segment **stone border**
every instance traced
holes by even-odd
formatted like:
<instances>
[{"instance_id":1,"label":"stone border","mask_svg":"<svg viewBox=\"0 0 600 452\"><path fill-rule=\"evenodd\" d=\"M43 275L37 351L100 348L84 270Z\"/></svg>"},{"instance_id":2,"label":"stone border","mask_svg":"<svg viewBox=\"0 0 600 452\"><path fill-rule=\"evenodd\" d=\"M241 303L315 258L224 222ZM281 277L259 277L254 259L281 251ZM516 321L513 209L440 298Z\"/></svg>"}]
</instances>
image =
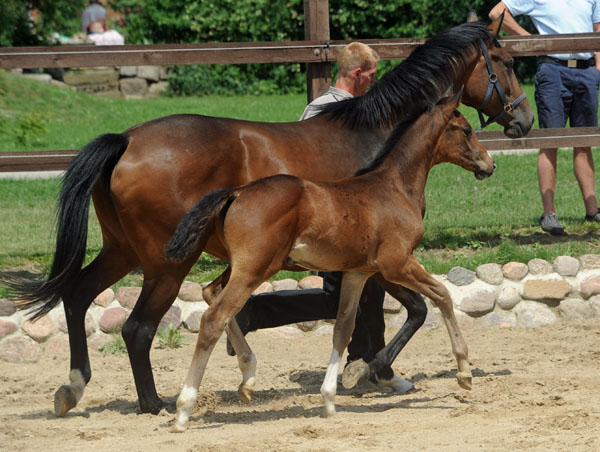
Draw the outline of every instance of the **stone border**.
<instances>
[{"instance_id":1,"label":"stone border","mask_svg":"<svg viewBox=\"0 0 600 452\"><path fill-rule=\"evenodd\" d=\"M541 259L533 259L527 264L511 262L502 266L493 263L481 265L474 271L459 267L452 268L447 275L433 276L447 287L453 299L457 318L463 327L536 327L553 323L560 318L572 320L600 319L600 255L584 255L578 259L567 256L559 256L553 264ZM0 360L11 362L35 362L44 353L67 357L69 352L65 316L61 305L36 322L29 321L25 312L17 311L10 300L0 300ZM141 291L140 287L121 287L115 292L108 288L95 299L86 316L86 330L90 347L99 347L112 339L110 332L119 331L134 305ZM208 308L202 297L202 285L187 281L182 284L178 297L161 322L162 329L170 324L192 333L198 332L202 313ZM264 331L280 337L295 338L301 337L307 332L318 334L332 334L332 321L314 321ZM315 276L308 276L299 282L289 279L263 283L254 293L322 287L322 278ZM406 319L406 312L396 300L386 294L384 310L388 327L397 329ZM439 311L427 300L430 309L423 329L439 328L441 322Z\"/></svg>"}]
</instances>

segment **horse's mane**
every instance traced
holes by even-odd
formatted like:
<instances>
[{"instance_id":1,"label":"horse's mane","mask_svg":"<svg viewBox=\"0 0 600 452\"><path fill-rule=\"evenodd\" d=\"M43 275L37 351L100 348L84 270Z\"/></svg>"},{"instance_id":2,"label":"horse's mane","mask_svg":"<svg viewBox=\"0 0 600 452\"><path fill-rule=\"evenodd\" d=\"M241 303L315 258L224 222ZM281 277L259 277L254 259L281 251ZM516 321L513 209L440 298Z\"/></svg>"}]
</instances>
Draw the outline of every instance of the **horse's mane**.
<instances>
[{"instance_id":1,"label":"horse's mane","mask_svg":"<svg viewBox=\"0 0 600 452\"><path fill-rule=\"evenodd\" d=\"M350 128L366 127L370 128L391 127L414 109L415 102L427 102L434 105L454 84L459 74L466 69L465 55L471 50L480 46L480 39L487 41L491 40L495 45L500 46L487 25L481 22L468 22L441 32L430 38L422 45L418 47L401 63L389 72L364 95L323 105L320 114L327 114L333 119L343 120Z\"/></svg>"},{"instance_id":2,"label":"horse's mane","mask_svg":"<svg viewBox=\"0 0 600 452\"><path fill-rule=\"evenodd\" d=\"M424 113L433 109L434 105L429 102L422 100L412 106L412 110L408 113L406 118L404 118L397 123L391 133L380 147L375 158L368 166L357 171L353 176L359 176L370 172L378 168L414 123Z\"/></svg>"}]
</instances>

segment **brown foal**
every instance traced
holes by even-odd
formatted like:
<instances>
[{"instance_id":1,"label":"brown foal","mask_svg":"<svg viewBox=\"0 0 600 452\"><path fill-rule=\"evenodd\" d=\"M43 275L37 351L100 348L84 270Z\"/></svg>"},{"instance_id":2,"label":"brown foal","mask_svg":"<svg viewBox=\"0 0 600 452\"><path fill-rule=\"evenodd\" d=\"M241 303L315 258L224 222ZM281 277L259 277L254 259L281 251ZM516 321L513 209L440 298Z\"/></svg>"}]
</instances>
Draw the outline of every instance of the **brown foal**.
<instances>
[{"instance_id":1,"label":"brown foal","mask_svg":"<svg viewBox=\"0 0 600 452\"><path fill-rule=\"evenodd\" d=\"M239 188L215 190L207 195L184 217L166 250L167 258L177 261L185 259L199 247L203 247L207 236L217 236L228 253L231 270L230 279L203 316L193 359L182 391L177 401L177 418L174 431L184 431L187 427L190 414L196 403L197 392L213 347L232 318L242 307L254 289L286 265L296 265L306 269L344 271L340 303L335 325L331 358L321 389L324 403L324 418L335 414L335 394L341 357L353 331L358 301L364 284L371 275L379 273L390 283L402 285L428 297L440 308L458 364L457 382L464 388L471 389L471 375L466 345L454 315L452 301L447 289L424 270L412 253L424 234L422 216L425 206L424 190L429 171L436 163L451 162L473 172L479 180L490 176L495 168L495 163L477 139L465 117L457 111L460 95L439 102L435 107L400 124L386 141L376 162L357 176L330 183L310 181L287 175L264 178ZM238 356L253 357L251 350L238 329L229 331ZM246 383L253 384L253 373ZM245 361L254 365L254 358Z\"/></svg>"}]
</instances>

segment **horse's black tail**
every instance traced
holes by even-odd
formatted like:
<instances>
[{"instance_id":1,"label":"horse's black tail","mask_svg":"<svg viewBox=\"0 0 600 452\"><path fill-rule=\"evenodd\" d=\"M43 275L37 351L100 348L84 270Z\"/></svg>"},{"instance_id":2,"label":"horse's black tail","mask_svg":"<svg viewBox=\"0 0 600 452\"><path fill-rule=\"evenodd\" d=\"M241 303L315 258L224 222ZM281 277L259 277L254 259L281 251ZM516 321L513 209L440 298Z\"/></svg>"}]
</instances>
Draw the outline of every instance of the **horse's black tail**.
<instances>
[{"instance_id":1,"label":"horse's black tail","mask_svg":"<svg viewBox=\"0 0 600 452\"><path fill-rule=\"evenodd\" d=\"M113 169L129 144L129 138L120 134L106 134L96 138L82 148L72 161L65 173L56 209L57 234L55 254L50 271L45 280L30 280L22 278L6 278L6 285L16 293L15 302L22 309L35 308L32 318L36 319L48 313L60 302L62 294L66 291L80 272L84 262L87 242L89 208L92 191L100 176L108 187Z\"/></svg>"},{"instance_id":2,"label":"horse's black tail","mask_svg":"<svg viewBox=\"0 0 600 452\"><path fill-rule=\"evenodd\" d=\"M206 232L208 226L215 217L221 213L225 213L227 208L237 196L234 189L226 188L212 191L207 194L187 213L179 224L172 238L166 246L165 251L166 256L169 261L180 262L186 259L197 247Z\"/></svg>"}]
</instances>

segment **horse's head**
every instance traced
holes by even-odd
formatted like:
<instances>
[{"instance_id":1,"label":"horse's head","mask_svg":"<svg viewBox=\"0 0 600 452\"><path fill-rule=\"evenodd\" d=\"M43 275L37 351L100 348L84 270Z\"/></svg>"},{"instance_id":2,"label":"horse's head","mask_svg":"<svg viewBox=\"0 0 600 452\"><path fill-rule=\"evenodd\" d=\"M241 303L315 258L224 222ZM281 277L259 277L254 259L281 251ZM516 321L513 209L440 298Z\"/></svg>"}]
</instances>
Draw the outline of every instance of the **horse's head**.
<instances>
[{"instance_id":1,"label":"horse's head","mask_svg":"<svg viewBox=\"0 0 600 452\"><path fill-rule=\"evenodd\" d=\"M456 110L458 103L455 106L451 100L443 108L447 111L443 111L444 117L441 121L446 121L446 125L437 143L435 150L435 157L434 164L445 162L455 164L464 168L474 173L475 177L479 180L484 179L492 175L496 168L496 165L494 161L479 141L471 126L465 117L461 113Z\"/></svg>"},{"instance_id":2,"label":"horse's head","mask_svg":"<svg viewBox=\"0 0 600 452\"><path fill-rule=\"evenodd\" d=\"M490 122L496 121L503 126L505 135L511 138L518 138L527 134L533 125L534 119L534 114L515 75L513 68L513 59L506 50L501 47L495 39L481 40L481 54L478 62L466 83L463 95L463 103L478 109L483 128ZM503 15L489 25L490 30L497 39L501 26ZM486 122L483 118L482 113L488 115L490 119Z\"/></svg>"}]
</instances>

